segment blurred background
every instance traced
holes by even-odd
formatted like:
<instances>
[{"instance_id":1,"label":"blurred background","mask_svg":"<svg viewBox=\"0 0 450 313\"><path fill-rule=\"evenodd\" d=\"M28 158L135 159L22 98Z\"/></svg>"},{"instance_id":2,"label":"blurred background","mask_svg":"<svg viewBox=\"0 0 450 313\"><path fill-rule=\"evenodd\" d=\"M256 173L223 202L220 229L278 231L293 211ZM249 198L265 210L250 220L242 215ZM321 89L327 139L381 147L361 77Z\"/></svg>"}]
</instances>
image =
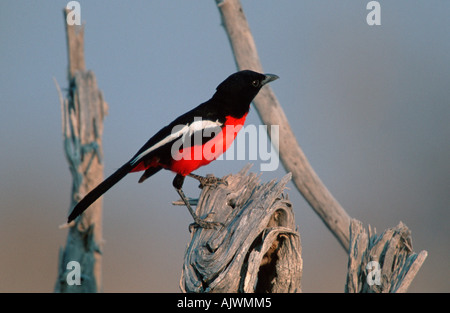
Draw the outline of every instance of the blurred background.
<instances>
[{"instance_id":1,"label":"blurred background","mask_svg":"<svg viewBox=\"0 0 450 313\"><path fill-rule=\"evenodd\" d=\"M450 1L381 1L381 26L367 26L367 1L303 1L241 0L254 37L264 70L281 76L271 86L283 107L300 144L316 172L349 215L375 227L379 233L402 222L411 229L414 251L428 250L429 255L410 288L410 292L450 292L450 230L449 223L450 185L450 25L448 21ZM52 292L57 274L58 251L65 243L67 231L57 229L67 217L72 178L63 152L60 105L53 78L63 87L67 87L67 53L63 9L69 1L42 1L2 0L0 7L0 292ZM219 83L237 69L214 1L81 1L81 20L85 23L85 55L87 68L93 70L109 107L109 114L105 119L103 136L105 177L122 165L158 130L177 116L209 98ZM187 226L193 221L185 208L170 205L178 197L172 186L173 174L164 170L143 184L136 184L140 174L131 174L108 192L104 201L104 227L103 288L105 292L179 292L179 282L184 253L190 238ZM347 254L291 183L288 190L302 238L304 266L302 284L304 292L344 292L347 267ZM196 174L213 173L217 176L238 172L248 161L216 161ZM262 182L282 177L286 172L281 165L275 172L262 172ZM196 181L187 180L184 191L193 198L199 194ZM261 124L254 107L246 124ZM259 161L251 161L255 172L259 171Z\"/></svg>"}]
</instances>

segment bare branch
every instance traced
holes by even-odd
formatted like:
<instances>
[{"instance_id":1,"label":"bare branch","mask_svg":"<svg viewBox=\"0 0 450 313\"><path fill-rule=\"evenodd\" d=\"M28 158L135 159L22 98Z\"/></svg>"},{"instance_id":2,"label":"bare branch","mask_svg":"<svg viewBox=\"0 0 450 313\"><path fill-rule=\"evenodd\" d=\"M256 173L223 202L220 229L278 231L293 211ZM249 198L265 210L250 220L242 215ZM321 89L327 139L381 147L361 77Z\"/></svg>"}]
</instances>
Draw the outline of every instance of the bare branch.
<instances>
[{"instance_id":1,"label":"bare branch","mask_svg":"<svg viewBox=\"0 0 450 313\"><path fill-rule=\"evenodd\" d=\"M254 101L255 106L262 121L268 126L279 125L279 151L280 158L286 170L292 173L294 183L299 191L335 236L347 252L349 245L349 235L350 217L328 190L319 178L309 163L298 143L282 108L270 87L266 86L260 92ZM228 0L222 1L216 0L222 19L223 25L230 41L238 69L250 69L259 72L263 71L252 35L239 0ZM271 137L272 142L278 139Z\"/></svg>"}]
</instances>

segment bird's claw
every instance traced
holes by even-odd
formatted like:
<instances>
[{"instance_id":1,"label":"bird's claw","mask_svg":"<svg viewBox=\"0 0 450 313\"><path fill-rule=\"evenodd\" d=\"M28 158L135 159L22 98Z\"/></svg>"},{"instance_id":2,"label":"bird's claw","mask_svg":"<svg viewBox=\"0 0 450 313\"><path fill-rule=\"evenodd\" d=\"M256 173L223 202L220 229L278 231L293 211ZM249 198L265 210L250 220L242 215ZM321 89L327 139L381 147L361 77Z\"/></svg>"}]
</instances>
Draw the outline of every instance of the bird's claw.
<instances>
[{"instance_id":1,"label":"bird's claw","mask_svg":"<svg viewBox=\"0 0 450 313\"><path fill-rule=\"evenodd\" d=\"M193 229L196 228L212 229L216 229L219 227L224 227L224 224L220 222L206 221L197 217L197 218L194 219L194 223L191 223L189 226L189 230L191 233Z\"/></svg>"},{"instance_id":2,"label":"bird's claw","mask_svg":"<svg viewBox=\"0 0 450 313\"><path fill-rule=\"evenodd\" d=\"M228 186L228 182L225 180L221 178L218 178L214 176L206 176L208 177L203 177L199 178L200 183L199 188L203 188L206 186L210 186L215 187L220 184L222 184L226 186Z\"/></svg>"}]
</instances>

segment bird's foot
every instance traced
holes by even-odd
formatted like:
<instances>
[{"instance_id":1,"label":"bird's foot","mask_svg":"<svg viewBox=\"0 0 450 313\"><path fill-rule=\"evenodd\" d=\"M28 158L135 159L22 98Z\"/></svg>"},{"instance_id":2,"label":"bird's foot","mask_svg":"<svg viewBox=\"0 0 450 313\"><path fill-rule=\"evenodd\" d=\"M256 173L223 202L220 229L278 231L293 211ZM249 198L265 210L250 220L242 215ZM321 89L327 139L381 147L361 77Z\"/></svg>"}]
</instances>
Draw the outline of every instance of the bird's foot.
<instances>
[{"instance_id":1,"label":"bird's foot","mask_svg":"<svg viewBox=\"0 0 450 313\"><path fill-rule=\"evenodd\" d=\"M189 202L189 201L182 190L183 189L176 189L176 190L180 196L194 220L194 223L189 225L189 231L192 232L192 229L198 227L208 229L216 229L216 227L223 227L224 225L223 223L210 221L208 221L204 220L210 217L214 212L209 213L206 217L207 218L203 219L199 218L195 212L192 208Z\"/></svg>"},{"instance_id":2,"label":"bird's foot","mask_svg":"<svg viewBox=\"0 0 450 313\"><path fill-rule=\"evenodd\" d=\"M190 172L189 176L196 179L200 182L199 188L203 188L206 186L210 186L215 187L219 185L219 184L223 184L226 186L228 186L228 182L224 179L216 177L215 176L211 174L205 177L191 173Z\"/></svg>"},{"instance_id":3,"label":"bird's foot","mask_svg":"<svg viewBox=\"0 0 450 313\"><path fill-rule=\"evenodd\" d=\"M220 222L208 221L204 220L207 218L203 219L202 219L197 216L195 216L194 219L194 223L190 224L189 227L189 231L192 232L192 229L197 228L212 229L216 229L220 227L224 227L224 224ZM215 213L211 213L209 215L208 213L207 219L209 216L210 215Z\"/></svg>"}]
</instances>

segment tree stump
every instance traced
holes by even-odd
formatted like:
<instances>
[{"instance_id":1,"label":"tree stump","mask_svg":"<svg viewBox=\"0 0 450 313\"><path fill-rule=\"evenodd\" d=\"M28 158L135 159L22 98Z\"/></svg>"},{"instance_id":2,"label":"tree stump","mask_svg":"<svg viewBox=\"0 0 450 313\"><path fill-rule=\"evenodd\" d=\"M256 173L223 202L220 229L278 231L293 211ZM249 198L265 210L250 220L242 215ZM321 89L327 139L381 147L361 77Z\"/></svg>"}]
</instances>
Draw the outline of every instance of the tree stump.
<instances>
[{"instance_id":1,"label":"tree stump","mask_svg":"<svg viewBox=\"0 0 450 313\"><path fill-rule=\"evenodd\" d=\"M385 230L382 234L378 236L375 231L369 226L367 230L360 221L354 219L351 221L350 234L350 244L348 270L347 281L345 291L351 293L361 292L362 293L385 293L389 292L394 293L406 292L409 286L422 265L427 256L427 251L423 250L418 254L413 252L411 233L407 226L400 222L396 227Z\"/></svg>"},{"instance_id":2,"label":"tree stump","mask_svg":"<svg viewBox=\"0 0 450 313\"><path fill-rule=\"evenodd\" d=\"M279 182L273 181L261 184L257 175L253 173L248 173L250 166L246 166L237 174L224 177L229 185L221 184L213 187L205 186L197 202L196 212L200 217L223 223L224 227L214 229L192 228L190 243L186 249L180 285L182 292L243 292L247 293L260 292L301 292L302 265L300 235L296 229L292 206L288 198L283 193L286 185L291 179L291 173L284 176Z\"/></svg>"}]
</instances>

